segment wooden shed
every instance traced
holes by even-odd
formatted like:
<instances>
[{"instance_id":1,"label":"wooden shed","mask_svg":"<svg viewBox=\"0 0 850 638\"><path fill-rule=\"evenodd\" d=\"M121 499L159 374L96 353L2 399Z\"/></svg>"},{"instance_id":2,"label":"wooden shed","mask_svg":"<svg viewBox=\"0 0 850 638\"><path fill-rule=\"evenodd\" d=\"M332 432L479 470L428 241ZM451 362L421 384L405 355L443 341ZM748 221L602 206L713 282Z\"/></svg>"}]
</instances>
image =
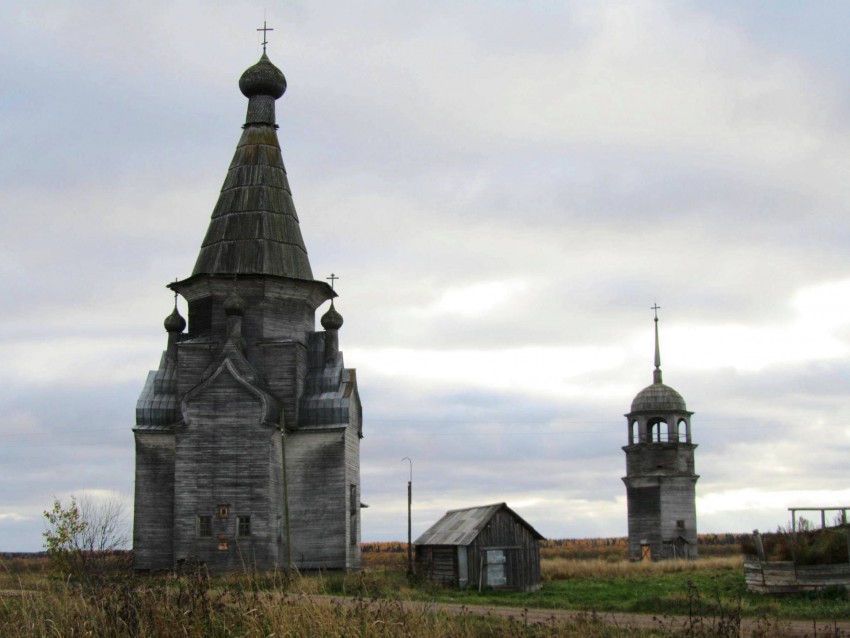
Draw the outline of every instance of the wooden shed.
<instances>
[{"instance_id":1,"label":"wooden shed","mask_svg":"<svg viewBox=\"0 0 850 638\"><path fill-rule=\"evenodd\" d=\"M539 589L541 582L539 541L544 537L504 503L449 511L415 541L416 573L429 578L460 587L512 589L529 591Z\"/></svg>"}]
</instances>

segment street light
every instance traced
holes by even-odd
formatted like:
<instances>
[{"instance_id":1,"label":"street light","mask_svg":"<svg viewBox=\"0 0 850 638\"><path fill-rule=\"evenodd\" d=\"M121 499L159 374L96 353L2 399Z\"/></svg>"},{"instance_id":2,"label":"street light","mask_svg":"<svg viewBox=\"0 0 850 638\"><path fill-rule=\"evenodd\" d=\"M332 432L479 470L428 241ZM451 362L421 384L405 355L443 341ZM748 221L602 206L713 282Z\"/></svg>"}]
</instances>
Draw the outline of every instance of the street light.
<instances>
[{"instance_id":1,"label":"street light","mask_svg":"<svg viewBox=\"0 0 850 638\"><path fill-rule=\"evenodd\" d=\"M408 575L413 575L412 542L412 517L411 513L412 507L412 471L413 465L411 457L404 457L402 461L406 460L409 462L410 470L409 480L407 485L408 507L408 542L407 546L408 562Z\"/></svg>"}]
</instances>

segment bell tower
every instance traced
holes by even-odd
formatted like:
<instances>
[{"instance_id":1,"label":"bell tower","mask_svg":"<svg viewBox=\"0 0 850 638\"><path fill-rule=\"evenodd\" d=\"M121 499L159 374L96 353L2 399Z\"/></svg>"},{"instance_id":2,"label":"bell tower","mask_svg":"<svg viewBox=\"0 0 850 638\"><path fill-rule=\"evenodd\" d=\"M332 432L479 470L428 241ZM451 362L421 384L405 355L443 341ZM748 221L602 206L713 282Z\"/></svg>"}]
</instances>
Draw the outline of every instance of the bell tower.
<instances>
[{"instance_id":1,"label":"bell tower","mask_svg":"<svg viewBox=\"0 0 850 638\"><path fill-rule=\"evenodd\" d=\"M628 426L628 445L623 447L626 457L626 475L623 479L627 490L628 516L628 550L630 560L682 558L697 558L697 538L695 496L695 486L699 476L695 474L694 453L697 445L692 442L691 427L692 412L688 411L683 397L675 390L662 382L657 311L660 307L654 304L655 319L655 353L653 383L639 392L633 400L630 412L626 415Z\"/></svg>"}]
</instances>

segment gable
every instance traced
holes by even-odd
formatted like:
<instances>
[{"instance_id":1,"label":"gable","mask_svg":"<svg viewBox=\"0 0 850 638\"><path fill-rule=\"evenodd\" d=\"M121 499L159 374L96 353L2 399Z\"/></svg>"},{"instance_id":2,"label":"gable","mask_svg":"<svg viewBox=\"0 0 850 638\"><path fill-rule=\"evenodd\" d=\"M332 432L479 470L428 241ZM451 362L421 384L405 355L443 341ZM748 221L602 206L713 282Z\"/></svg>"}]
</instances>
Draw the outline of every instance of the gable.
<instances>
[{"instance_id":1,"label":"gable","mask_svg":"<svg viewBox=\"0 0 850 638\"><path fill-rule=\"evenodd\" d=\"M189 427L235 422L257 424L276 421L277 406L273 398L239 374L230 359L226 358L209 378L187 393L182 402L181 409L184 422Z\"/></svg>"}]
</instances>

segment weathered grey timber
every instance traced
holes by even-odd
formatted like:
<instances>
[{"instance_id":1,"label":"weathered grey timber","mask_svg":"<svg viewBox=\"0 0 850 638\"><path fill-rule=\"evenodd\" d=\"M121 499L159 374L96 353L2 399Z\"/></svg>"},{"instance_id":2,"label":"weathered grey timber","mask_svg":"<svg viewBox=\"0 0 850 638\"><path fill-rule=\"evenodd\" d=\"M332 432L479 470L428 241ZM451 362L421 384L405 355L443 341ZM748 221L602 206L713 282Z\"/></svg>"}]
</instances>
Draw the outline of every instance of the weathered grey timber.
<instances>
[{"instance_id":1,"label":"weathered grey timber","mask_svg":"<svg viewBox=\"0 0 850 638\"><path fill-rule=\"evenodd\" d=\"M749 590L757 593L778 594L799 593L807 591L814 591L828 587L839 586L850 587L850 564L814 565L796 565L790 561L761 561L753 557L748 557L744 562L745 581Z\"/></svg>"},{"instance_id":2,"label":"weathered grey timber","mask_svg":"<svg viewBox=\"0 0 850 638\"><path fill-rule=\"evenodd\" d=\"M136 475L134 530L135 567L139 570L170 569L182 561L199 561L216 571L293 567L302 568L356 569L360 567L360 448L362 417L355 370L345 368L337 336L344 320L332 303L322 319L324 331L315 331L316 308L337 295L327 283L314 280L283 164L275 125L275 100L283 95L287 81L265 55L244 73L238 85L249 101L244 129L191 276L168 286L188 302L188 325L176 309L166 318L167 346L157 370L150 372L136 407Z\"/></svg>"},{"instance_id":3,"label":"weathered grey timber","mask_svg":"<svg viewBox=\"0 0 850 638\"><path fill-rule=\"evenodd\" d=\"M544 537L504 503L449 511L414 542L416 572L429 578L460 587L512 589L528 591L539 588L541 583L539 542Z\"/></svg>"},{"instance_id":4,"label":"weathered grey timber","mask_svg":"<svg viewBox=\"0 0 850 638\"><path fill-rule=\"evenodd\" d=\"M695 486L699 477L695 474L694 451L697 446L692 443L690 419L693 413L688 411L684 399L676 390L662 383L658 334L658 318L655 314L655 367L652 384L639 392L632 402L631 410L626 416L628 424L628 444L622 448L626 455L626 475L623 479L627 490L628 516L628 547L630 560L646 559L697 558L697 535L695 497Z\"/></svg>"}]
</instances>

